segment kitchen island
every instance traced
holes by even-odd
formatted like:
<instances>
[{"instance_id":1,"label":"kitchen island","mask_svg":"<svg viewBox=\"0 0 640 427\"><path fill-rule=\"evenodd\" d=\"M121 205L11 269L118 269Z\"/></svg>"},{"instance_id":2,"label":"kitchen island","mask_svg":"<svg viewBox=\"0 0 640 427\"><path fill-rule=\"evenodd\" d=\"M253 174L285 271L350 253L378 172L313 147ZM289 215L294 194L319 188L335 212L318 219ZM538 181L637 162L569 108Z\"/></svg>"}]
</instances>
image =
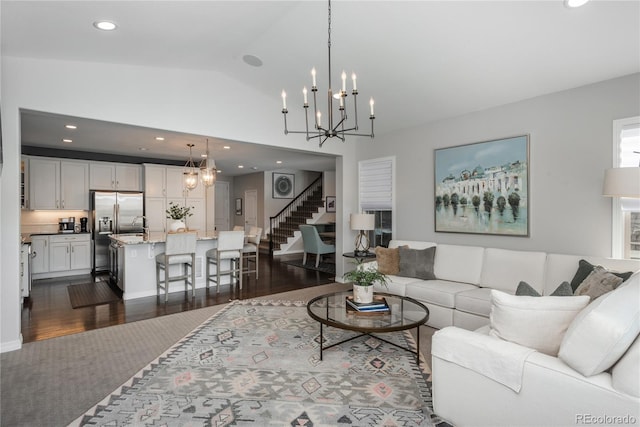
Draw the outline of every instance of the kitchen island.
<instances>
[{"instance_id":1,"label":"kitchen island","mask_svg":"<svg viewBox=\"0 0 640 427\"><path fill-rule=\"evenodd\" d=\"M117 285L123 292L122 298L126 300L157 295L156 278L156 267L155 258L157 254L164 253L166 234L162 232L152 232L148 234L114 234L110 236L111 242L111 272L117 279ZM217 247L217 232L195 232L197 236L196 258L195 265L196 288L204 288L206 284L205 276L206 272L206 251ZM170 284L169 292L185 292L184 282L177 281ZM171 275L178 274L180 266L172 266ZM221 279L223 285L229 284L229 275ZM215 265L211 265L211 273L215 272ZM215 290L215 283L212 282L213 290ZM226 270L228 265L223 265Z\"/></svg>"}]
</instances>

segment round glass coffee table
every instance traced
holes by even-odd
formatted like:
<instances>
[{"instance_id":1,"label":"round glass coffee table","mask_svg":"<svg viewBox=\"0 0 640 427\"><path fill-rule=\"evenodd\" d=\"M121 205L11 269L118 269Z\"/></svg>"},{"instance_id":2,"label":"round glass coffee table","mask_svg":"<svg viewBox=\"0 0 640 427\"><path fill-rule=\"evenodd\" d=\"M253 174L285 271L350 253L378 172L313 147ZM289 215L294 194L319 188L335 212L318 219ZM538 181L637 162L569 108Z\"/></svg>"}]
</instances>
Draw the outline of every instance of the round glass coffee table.
<instances>
[{"instance_id":1,"label":"round glass coffee table","mask_svg":"<svg viewBox=\"0 0 640 427\"><path fill-rule=\"evenodd\" d=\"M320 360L322 360L324 350L365 335L393 332L416 328L417 346L415 353L412 349L397 345L376 335L375 338L415 354L419 366L419 327L428 321L429 311L426 306L414 299L408 297L383 293L375 293L375 298L385 300L389 308L388 312L358 312L347 308L347 299L353 295L352 291L341 292L323 295L314 298L308 302L307 307L308 315L320 323ZM331 326L340 329L361 332L360 334L323 348L323 325Z\"/></svg>"}]
</instances>

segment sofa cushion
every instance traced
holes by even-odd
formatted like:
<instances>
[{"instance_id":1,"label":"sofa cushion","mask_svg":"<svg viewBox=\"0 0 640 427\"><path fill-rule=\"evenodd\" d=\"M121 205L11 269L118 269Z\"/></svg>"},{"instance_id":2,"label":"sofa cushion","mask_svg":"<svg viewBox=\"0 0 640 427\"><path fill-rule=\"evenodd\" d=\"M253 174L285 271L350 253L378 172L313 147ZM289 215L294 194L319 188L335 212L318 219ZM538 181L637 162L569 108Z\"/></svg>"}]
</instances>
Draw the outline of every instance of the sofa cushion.
<instances>
[{"instance_id":1,"label":"sofa cushion","mask_svg":"<svg viewBox=\"0 0 640 427\"><path fill-rule=\"evenodd\" d=\"M399 248L386 248L378 246L374 250L376 257L378 271L384 274L389 275L396 275L399 271Z\"/></svg>"},{"instance_id":2,"label":"sofa cushion","mask_svg":"<svg viewBox=\"0 0 640 427\"><path fill-rule=\"evenodd\" d=\"M559 297L548 296L544 297L518 296L512 295L496 290L491 290L490 335L531 348L552 356L556 356L563 338L567 329L574 318L589 302L589 298L585 296Z\"/></svg>"},{"instance_id":3,"label":"sofa cushion","mask_svg":"<svg viewBox=\"0 0 640 427\"><path fill-rule=\"evenodd\" d=\"M456 245L439 244L436 251L434 263L434 274L439 279L447 280L455 282L463 282L478 285L480 282L483 262L484 248L480 247Z\"/></svg>"},{"instance_id":4,"label":"sofa cushion","mask_svg":"<svg viewBox=\"0 0 640 427\"><path fill-rule=\"evenodd\" d=\"M406 285L406 296L414 298L420 301L430 303L449 308L455 308L455 295L459 292L478 288L475 286L467 283L453 282L443 280L435 279L436 280L420 281L413 282Z\"/></svg>"},{"instance_id":5,"label":"sofa cushion","mask_svg":"<svg viewBox=\"0 0 640 427\"><path fill-rule=\"evenodd\" d=\"M399 265L399 271L396 275L403 277L411 277L426 280L436 279L436 277L433 272L435 252L436 252L436 247L432 247L424 249L412 249L402 246L398 248L399 250L399 256L400 260Z\"/></svg>"},{"instance_id":6,"label":"sofa cushion","mask_svg":"<svg viewBox=\"0 0 640 427\"><path fill-rule=\"evenodd\" d=\"M436 242L415 241L407 240L390 240L388 248L394 248L402 246L406 246L413 249L425 249L431 247L437 246Z\"/></svg>"},{"instance_id":7,"label":"sofa cushion","mask_svg":"<svg viewBox=\"0 0 640 427\"><path fill-rule=\"evenodd\" d=\"M598 266L596 266L585 260L581 259L579 262L578 269L575 274L571 282L572 289L574 290L574 293L580 285L594 270ZM619 277L624 281L628 279L634 272L617 272L611 271L611 273Z\"/></svg>"},{"instance_id":8,"label":"sofa cushion","mask_svg":"<svg viewBox=\"0 0 640 427\"><path fill-rule=\"evenodd\" d=\"M525 282L521 281L518 286L515 294L518 296L542 296L537 291ZM564 281L549 295L552 296L574 296L569 282Z\"/></svg>"},{"instance_id":9,"label":"sofa cushion","mask_svg":"<svg viewBox=\"0 0 640 427\"><path fill-rule=\"evenodd\" d=\"M487 288L477 288L460 292L455 295L455 306L456 310L486 317L489 317L491 306L491 289Z\"/></svg>"},{"instance_id":10,"label":"sofa cushion","mask_svg":"<svg viewBox=\"0 0 640 427\"><path fill-rule=\"evenodd\" d=\"M504 291L513 295L520 281L525 281L540 293L543 292L544 277L546 257L546 253L540 252L520 251L492 248L486 248L484 252L484 258L480 286Z\"/></svg>"},{"instance_id":11,"label":"sofa cushion","mask_svg":"<svg viewBox=\"0 0 640 427\"><path fill-rule=\"evenodd\" d=\"M612 387L619 391L636 397L640 397L640 337L637 337L634 342L624 355L615 365L612 370Z\"/></svg>"},{"instance_id":12,"label":"sofa cushion","mask_svg":"<svg viewBox=\"0 0 640 427\"><path fill-rule=\"evenodd\" d=\"M580 284L576 290L575 288L575 295L588 295L593 300L615 289L623 282L622 278L608 271L604 268L600 266L595 266L593 270Z\"/></svg>"},{"instance_id":13,"label":"sofa cushion","mask_svg":"<svg viewBox=\"0 0 640 427\"><path fill-rule=\"evenodd\" d=\"M640 272L635 274L615 290L604 295L593 302L574 319L564 337L558 355L566 363L584 376L591 376L602 372L608 369L625 353L640 331Z\"/></svg>"}]
</instances>

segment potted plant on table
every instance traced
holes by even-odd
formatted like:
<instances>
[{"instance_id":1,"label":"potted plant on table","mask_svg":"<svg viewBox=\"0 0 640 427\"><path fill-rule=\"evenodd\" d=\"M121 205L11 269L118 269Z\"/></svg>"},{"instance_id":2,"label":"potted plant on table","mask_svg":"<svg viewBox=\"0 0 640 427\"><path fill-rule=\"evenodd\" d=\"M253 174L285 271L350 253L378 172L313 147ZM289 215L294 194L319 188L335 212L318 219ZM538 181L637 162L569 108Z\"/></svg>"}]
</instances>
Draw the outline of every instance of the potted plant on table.
<instances>
[{"instance_id":1,"label":"potted plant on table","mask_svg":"<svg viewBox=\"0 0 640 427\"><path fill-rule=\"evenodd\" d=\"M186 230L186 225L184 219L193 215L191 212L192 207L180 206L174 202L170 202L169 207L166 211L166 218L174 220L169 224L169 230L175 232L181 229Z\"/></svg>"},{"instance_id":2,"label":"potted plant on table","mask_svg":"<svg viewBox=\"0 0 640 427\"><path fill-rule=\"evenodd\" d=\"M347 272L343 276L344 279L353 282L353 297L355 302L360 303L369 303L373 301L373 284L378 283L387 287L388 283L388 279L386 275L378 271L378 268L369 267L361 261L358 261L355 270Z\"/></svg>"}]
</instances>

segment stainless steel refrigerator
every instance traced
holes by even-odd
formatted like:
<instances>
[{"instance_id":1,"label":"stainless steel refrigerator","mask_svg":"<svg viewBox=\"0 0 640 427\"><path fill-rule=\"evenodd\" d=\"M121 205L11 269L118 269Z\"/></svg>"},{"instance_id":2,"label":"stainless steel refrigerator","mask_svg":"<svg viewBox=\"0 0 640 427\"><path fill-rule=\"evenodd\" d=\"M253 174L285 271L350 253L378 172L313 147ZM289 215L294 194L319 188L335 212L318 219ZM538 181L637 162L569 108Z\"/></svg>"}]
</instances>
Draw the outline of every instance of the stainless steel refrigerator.
<instances>
[{"instance_id":1,"label":"stainless steel refrigerator","mask_svg":"<svg viewBox=\"0 0 640 427\"><path fill-rule=\"evenodd\" d=\"M139 233L144 232L144 201L142 192L122 192L100 191L91 191L91 214L93 249L93 274L110 270L109 238L110 234Z\"/></svg>"}]
</instances>

